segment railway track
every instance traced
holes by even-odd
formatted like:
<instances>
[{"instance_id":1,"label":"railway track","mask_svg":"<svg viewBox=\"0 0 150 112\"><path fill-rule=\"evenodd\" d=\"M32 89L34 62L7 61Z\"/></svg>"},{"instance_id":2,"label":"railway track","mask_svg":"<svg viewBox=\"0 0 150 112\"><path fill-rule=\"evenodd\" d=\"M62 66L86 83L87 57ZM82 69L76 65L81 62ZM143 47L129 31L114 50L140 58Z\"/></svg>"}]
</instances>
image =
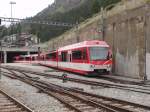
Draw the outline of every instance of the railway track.
<instances>
[{"instance_id":1,"label":"railway track","mask_svg":"<svg viewBox=\"0 0 150 112\"><path fill-rule=\"evenodd\" d=\"M14 98L10 96L6 93L4 91L0 90L0 112L34 112L32 110L27 107L23 104L18 101Z\"/></svg>"},{"instance_id":2,"label":"railway track","mask_svg":"<svg viewBox=\"0 0 150 112\"><path fill-rule=\"evenodd\" d=\"M108 77L108 75L106 74L104 75L95 76L93 77L98 78L109 81L116 83L126 84L139 85L144 85L143 81L136 82L134 81L130 81L121 79L111 78L113 77ZM55 69L51 71L61 71L64 72L62 71L66 72L66 71L65 70L61 70L57 68L53 68L51 69ZM43 67L51 68L49 66L40 65L41 66L45 66ZM68 72L67 70L68 73L72 73L73 72Z\"/></svg>"},{"instance_id":3,"label":"railway track","mask_svg":"<svg viewBox=\"0 0 150 112\"><path fill-rule=\"evenodd\" d=\"M114 88L124 90L136 92L148 94L150 94L150 90L149 85L134 87L131 85L132 86L120 84L116 83L118 84L105 83L96 81L85 80L83 79L73 78L69 78L66 80L70 81L83 84L89 85L93 87L94 88L104 87L105 88ZM41 76L45 76L46 78L48 77L52 78L61 79L61 80L63 79L62 76L61 76L50 74L43 73L39 72L35 72L27 70L26 70L19 68L12 67L8 66L4 67L1 68L12 70L15 70L16 71L28 73Z\"/></svg>"},{"instance_id":4,"label":"railway track","mask_svg":"<svg viewBox=\"0 0 150 112\"><path fill-rule=\"evenodd\" d=\"M3 73L8 75L6 76L11 76L10 78L12 77L17 78L17 79L27 83L39 89L45 93L46 93L54 97L60 101L68 107L75 111L80 112L118 112L146 112L150 111L150 107L137 104L125 101L118 100L116 99L104 97L85 92L70 88L60 86L47 82L43 81L38 79L38 80L33 77L28 76L28 74L24 73L18 73L23 75L16 75L18 74L11 70L9 71L12 73L5 73L7 72Z\"/></svg>"}]
</instances>

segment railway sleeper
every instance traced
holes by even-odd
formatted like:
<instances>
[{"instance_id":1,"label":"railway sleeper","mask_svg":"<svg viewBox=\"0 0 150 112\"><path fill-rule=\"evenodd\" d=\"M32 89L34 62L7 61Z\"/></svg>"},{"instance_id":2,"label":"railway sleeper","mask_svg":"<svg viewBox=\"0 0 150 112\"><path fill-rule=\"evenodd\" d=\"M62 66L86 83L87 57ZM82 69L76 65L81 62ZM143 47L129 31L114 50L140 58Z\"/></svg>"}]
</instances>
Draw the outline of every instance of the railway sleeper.
<instances>
[{"instance_id":1,"label":"railway sleeper","mask_svg":"<svg viewBox=\"0 0 150 112\"><path fill-rule=\"evenodd\" d=\"M16 105L13 105L9 106L4 106L0 107L0 109L3 108L18 108L18 106Z\"/></svg>"},{"instance_id":2,"label":"railway sleeper","mask_svg":"<svg viewBox=\"0 0 150 112\"><path fill-rule=\"evenodd\" d=\"M126 105L128 109L129 106L130 105ZM125 105L124 104L124 106L125 106Z\"/></svg>"},{"instance_id":3,"label":"railway sleeper","mask_svg":"<svg viewBox=\"0 0 150 112\"><path fill-rule=\"evenodd\" d=\"M0 103L2 103L7 102L5 103L9 102L7 103L11 102L10 103L14 101L12 101L7 98L3 99L0 99Z\"/></svg>"},{"instance_id":4,"label":"railway sleeper","mask_svg":"<svg viewBox=\"0 0 150 112\"><path fill-rule=\"evenodd\" d=\"M0 97L0 101L4 100L8 100L8 98L4 97Z\"/></svg>"},{"instance_id":5,"label":"railway sleeper","mask_svg":"<svg viewBox=\"0 0 150 112\"><path fill-rule=\"evenodd\" d=\"M8 107L9 106L0 108L0 110L3 110L8 109L9 110L14 109L18 109L18 107L16 106L10 106Z\"/></svg>"},{"instance_id":6,"label":"railway sleeper","mask_svg":"<svg viewBox=\"0 0 150 112\"><path fill-rule=\"evenodd\" d=\"M15 104L12 102L5 103L7 102L3 103L0 102L0 106L10 106Z\"/></svg>"},{"instance_id":7,"label":"railway sleeper","mask_svg":"<svg viewBox=\"0 0 150 112\"><path fill-rule=\"evenodd\" d=\"M126 105L127 106L123 106L122 108L130 110L136 112L144 112L145 110L145 109L138 107ZM147 111L148 111L148 110L147 109Z\"/></svg>"},{"instance_id":8,"label":"railway sleeper","mask_svg":"<svg viewBox=\"0 0 150 112\"><path fill-rule=\"evenodd\" d=\"M121 105L116 105L104 104L107 106L114 109L118 110L122 112L136 112L134 111L130 108L125 108ZM129 105L128 105L128 107L134 107Z\"/></svg>"},{"instance_id":9,"label":"railway sleeper","mask_svg":"<svg viewBox=\"0 0 150 112\"><path fill-rule=\"evenodd\" d=\"M79 108L83 111L86 110L91 110L96 109L90 106L86 106L84 107Z\"/></svg>"},{"instance_id":10,"label":"railway sleeper","mask_svg":"<svg viewBox=\"0 0 150 112\"><path fill-rule=\"evenodd\" d=\"M82 107L80 106L84 107L88 105L86 104L74 104L74 106L78 107Z\"/></svg>"},{"instance_id":11,"label":"railway sleeper","mask_svg":"<svg viewBox=\"0 0 150 112\"><path fill-rule=\"evenodd\" d=\"M13 108L9 109L5 108L7 109L1 109L1 112L10 112L15 111L13 112L20 111L22 110L22 108Z\"/></svg>"},{"instance_id":12,"label":"railway sleeper","mask_svg":"<svg viewBox=\"0 0 150 112\"><path fill-rule=\"evenodd\" d=\"M149 110L146 111L146 110L139 108L135 108L131 110L134 112L149 112Z\"/></svg>"},{"instance_id":13,"label":"railway sleeper","mask_svg":"<svg viewBox=\"0 0 150 112\"><path fill-rule=\"evenodd\" d=\"M81 108L80 110L83 112L94 112L92 111L96 108ZM95 112L99 112L101 110L99 109ZM103 112L103 111L102 110L102 112Z\"/></svg>"},{"instance_id":14,"label":"railway sleeper","mask_svg":"<svg viewBox=\"0 0 150 112\"><path fill-rule=\"evenodd\" d=\"M120 103L113 103L110 105L115 106L120 106L121 108L122 104Z\"/></svg>"}]
</instances>

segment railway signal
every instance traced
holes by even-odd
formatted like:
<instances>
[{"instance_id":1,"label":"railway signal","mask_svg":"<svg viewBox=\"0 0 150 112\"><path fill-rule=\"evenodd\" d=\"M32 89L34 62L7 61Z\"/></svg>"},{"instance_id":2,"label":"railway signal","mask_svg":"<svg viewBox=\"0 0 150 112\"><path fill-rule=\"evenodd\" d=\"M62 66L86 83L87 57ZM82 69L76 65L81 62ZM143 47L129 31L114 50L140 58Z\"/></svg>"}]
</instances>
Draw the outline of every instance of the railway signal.
<instances>
[{"instance_id":1,"label":"railway signal","mask_svg":"<svg viewBox=\"0 0 150 112\"><path fill-rule=\"evenodd\" d=\"M63 83L67 82L68 78L66 73L63 73L62 76Z\"/></svg>"}]
</instances>

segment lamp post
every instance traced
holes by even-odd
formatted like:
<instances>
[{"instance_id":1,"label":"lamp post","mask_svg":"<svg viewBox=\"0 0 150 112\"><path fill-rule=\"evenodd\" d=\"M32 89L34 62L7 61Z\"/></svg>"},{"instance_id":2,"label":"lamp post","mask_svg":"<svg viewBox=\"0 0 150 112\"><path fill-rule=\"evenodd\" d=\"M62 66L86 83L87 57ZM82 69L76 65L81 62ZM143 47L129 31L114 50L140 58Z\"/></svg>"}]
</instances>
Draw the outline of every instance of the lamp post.
<instances>
[{"instance_id":1,"label":"lamp post","mask_svg":"<svg viewBox=\"0 0 150 112\"><path fill-rule=\"evenodd\" d=\"M11 26L12 24L13 22L13 21L12 17L13 19L12 11L13 13L12 9L13 5L17 3L16 2L10 1L11 9ZM11 36L13 33L13 27L12 25L11 27L11 34L12 32ZM12 35L11 39L11 43L12 43L13 37Z\"/></svg>"},{"instance_id":2,"label":"lamp post","mask_svg":"<svg viewBox=\"0 0 150 112\"><path fill-rule=\"evenodd\" d=\"M10 1L11 9L11 19L13 17L12 12L12 7L15 3L16 5L16 2ZM12 21L11 22L12 24Z\"/></svg>"}]
</instances>

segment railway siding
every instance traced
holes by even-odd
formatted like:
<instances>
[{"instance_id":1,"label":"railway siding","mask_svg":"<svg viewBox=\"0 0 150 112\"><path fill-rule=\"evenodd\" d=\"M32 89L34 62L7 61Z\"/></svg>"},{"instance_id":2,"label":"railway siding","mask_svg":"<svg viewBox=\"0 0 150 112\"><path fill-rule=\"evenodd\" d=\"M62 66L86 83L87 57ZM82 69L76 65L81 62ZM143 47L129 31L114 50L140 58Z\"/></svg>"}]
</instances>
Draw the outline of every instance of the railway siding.
<instances>
[{"instance_id":1,"label":"railway siding","mask_svg":"<svg viewBox=\"0 0 150 112\"><path fill-rule=\"evenodd\" d=\"M95 111L95 112L99 111L114 112L121 112L119 111L126 112L141 112L141 111L145 112L150 110L150 107L137 104L130 103L128 102L120 101L113 99L109 100L109 102L107 98L105 98L95 95L89 93L83 92L77 90L73 90L65 87L60 86L50 83L46 83L45 81L39 80L34 79L27 75L21 74L23 75L18 75L13 71L11 70L12 75L17 78L17 79L30 84L35 87L36 87L46 93L51 95L52 96L56 98L60 101L74 110L80 112L88 111L90 112L91 109ZM113 104L117 104L121 106L119 106L113 105ZM86 108L83 108L83 104L85 106ZM94 101L96 100L100 100L98 101ZM92 101L91 99L92 96ZM95 96L95 100L94 99ZM77 105L78 103L78 107Z\"/></svg>"},{"instance_id":2,"label":"railway siding","mask_svg":"<svg viewBox=\"0 0 150 112\"><path fill-rule=\"evenodd\" d=\"M0 111L3 112L35 112L33 111L29 108L14 98L10 96L5 92L1 90L0 91Z\"/></svg>"},{"instance_id":3,"label":"railway siding","mask_svg":"<svg viewBox=\"0 0 150 112\"><path fill-rule=\"evenodd\" d=\"M120 107L120 111L121 109L123 110L123 109L127 109L128 111L130 110L130 111L140 112L140 111L143 111L144 112L145 111L145 109L144 110L142 108L145 108L143 107L141 108L140 105L137 106L135 105L135 108L134 105L133 106L129 106L130 103L127 102L126 105L125 102L123 104L121 104L122 106ZM63 93L63 89L64 87L60 87L59 89L57 86L53 84L50 86L50 83L47 83L45 81L42 81L42 87L44 87L47 90L46 88L51 88L51 89L54 89L55 88L56 90L53 91L57 92L58 89L61 92L61 95ZM116 104L116 105L121 105L113 102L113 103L110 103L111 101L104 101L106 104L105 105L109 106L108 105L110 106L111 108L115 108L113 107L114 105L109 105L109 104ZM38 86L40 85L38 84L39 82L41 82L40 80L37 80L37 82L36 81L35 78L29 77L29 76L27 78L31 78L30 80L35 81L34 84L36 84L37 83ZM79 93L71 93L73 96L79 96L80 94ZM19 76L21 76L22 77L21 74L22 74L23 76L27 76L27 74L26 75L24 75L24 73L23 74L21 73ZM83 96L80 96L80 98L83 98L84 97L86 99L86 97L83 95ZM98 99L98 98L95 98L95 100L94 100L94 98L92 98L94 100L94 103L96 99ZM88 94L87 97L89 99L91 100L91 98L88 97ZM100 103L99 101L96 102ZM13 74L15 73L13 72ZM58 95L59 97L60 95ZM119 103L121 103L120 101ZM138 109L136 109L138 107ZM67 88L68 91L68 88ZM51 86L53 86L51 87ZM66 92L65 93L66 94ZM108 102L106 103L106 102ZM131 105L133 105L131 104ZM116 108L118 108L116 107ZM127 107L129 107L127 108ZM37 82L38 82L38 83ZM41 86L40 86L41 87ZM70 92L69 92L70 93ZM101 100L100 100L101 101ZM108 103L108 104L107 104ZM104 104L103 104L104 105ZM90 107L91 108L91 107ZM131 108L132 107L132 108ZM123 109L122 109L123 108ZM128 110L129 109L129 110ZM130 109L131 109L131 110Z\"/></svg>"},{"instance_id":4,"label":"railway siding","mask_svg":"<svg viewBox=\"0 0 150 112\"><path fill-rule=\"evenodd\" d=\"M68 88L77 90L84 91L89 93L93 93L99 95L108 97L123 100L133 102L139 104L141 104L149 106L150 104L149 100L150 100L149 94L136 92L126 90L122 90L114 88L106 87L98 88L102 86L97 86L95 85L96 88L94 89L91 88L92 86L84 84L81 84L77 82L68 81L67 83L63 83L61 77L59 76L61 76L63 72L58 71L54 72L51 68L50 70L53 77L46 76L48 75L44 73L41 73L41 71L47 70L47 68L38 66L30 66L25 64L25 66L19 67L17 65L17 68L21 70L24 69L25 71L20 72L22 73L16 72L14 72L21 76L24 74L24 76L28 75L28 77L37 80L42 80L47 83L50 82L54 84L60 85ZM69 77L74 78L78 78L84 80L93 81L97 81L105 83L110 83L109 81L105 81L102 79L86 78L87 77L77 76L72 74L68 74ZM29 70L35 71L37 72L28 73L24 72L27 70L28 72L30 67L31 69ZM137 85L131 85L134 87L140 87ZM16 67L15 66L11 67L13 66L10 67L16 69ZM13 78L15 82L17 82L15 78ZM149 88L149 85L145 85L148 86L145 88ZM34 74L38 72L38 75L36 75ZM60 77L60 79L55 78L57 77ZM26 88L31 88L29 87L23 87ZM29 99L27 100L30 100L29 102L32 100ZM3 80L6 78L2 78ZM137 110L140 109L139 107ZM129 86L131 86L130 83ZM61 105L58 106L61 107ZM64 111L62 110L61 110L62 112ZM21 66L20 63L19 65ZM9 67L11 66L6 66ZM9 75L8 73L7 75ZM40 90L39 92L41 92ZM36 105L35 103L34 105ZM43 76L40 76L41 75ZM12 76L11 77L12 79ZM34 100L33 101L34 103ZM53 100L52 101L53 103Z\"/></svg>"},{"instance_id":5,"label":"railway siding","mask_svg":"<svg viewBox=\"0 0 150 112\"><path fill-rule=\"evenodd\" d=\"M2 76L2 78L0 82L0 88L8 93L12 96L19 100L19 101L24 102L22 103L28 106L33 110L36 112L50 112L48 111L53 112L69 112L67 108L63 108L65 107L59 102L55 99L51 97L50 97L47 95L42 93L37 89L31 86L29 86L29 85L17 80L18 79L14 79L8 78L4 76Z\"/></svg>"}]
</instances>

